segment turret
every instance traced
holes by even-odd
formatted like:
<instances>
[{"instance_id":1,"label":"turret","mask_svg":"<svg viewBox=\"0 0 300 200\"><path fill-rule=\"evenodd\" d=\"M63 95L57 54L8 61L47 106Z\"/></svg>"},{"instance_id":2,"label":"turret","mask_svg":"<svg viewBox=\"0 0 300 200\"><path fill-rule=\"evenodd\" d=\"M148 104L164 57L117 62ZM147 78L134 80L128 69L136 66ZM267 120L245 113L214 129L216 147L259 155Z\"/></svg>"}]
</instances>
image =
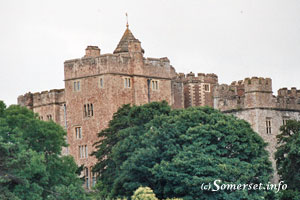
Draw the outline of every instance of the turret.
<instances>
[{"instance_id":1,"label":"turret","mask_svg":"<svg viewBox=\"0 0 300 200\"><path fill-rule=\"evenodd\" d=\"M275 105L275 101L272 94L272 80L269 78L263 78L254 77L250 78L246 78L244 79L245 99L245 105L244 103L245 108L253 108L270 107L274 107Z\"/></svg>"}]
</instances>

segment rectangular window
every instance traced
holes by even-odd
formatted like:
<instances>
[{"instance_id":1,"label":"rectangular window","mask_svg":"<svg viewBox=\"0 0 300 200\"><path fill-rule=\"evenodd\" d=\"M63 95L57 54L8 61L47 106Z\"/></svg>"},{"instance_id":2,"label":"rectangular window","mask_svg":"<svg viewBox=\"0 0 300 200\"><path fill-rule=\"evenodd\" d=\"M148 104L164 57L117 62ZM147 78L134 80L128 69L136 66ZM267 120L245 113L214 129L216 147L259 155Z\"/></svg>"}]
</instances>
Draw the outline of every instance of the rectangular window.
<instances>
[{"instance_id":1,"label":"rectangular window","mask_svg":"<svg viewBox=\"0 0 300 200\"><path fill-rule=\"evenodd\" d=\"M84 117L89 117L94 115L93 108L93 104L84 104Z\"/></svg>"},{"instance_id":2,"label":"rectangular window","mask_svg":"<svg viewBox=\"0 0 300 200\"><path fill-rule=\"evenodd\" d=\"M209 84L205 84L204 87L204 91L206 92L210 92L210 85Z\"/></svg>"},{"instance_id":3,"label":"rectangular window","mask_svg":"<svg viewBox=\"0 0 300 200\"><path fill-rule=\"evenodd\" d=\"M266 118L266 132L267 134L271 134L272 133L271 130L271 118Z\"/></svg>"},{"instance_id":4,"label":"rectangular window","mask_svg":"<svg viewBox=\"0 0 300 200\"><path fill-rule=\"evenodd\" d=\"M82 158L82 150L80 145L79 148L79 158Z\"/></svg>"},{"instance_id":5,"label":"rectangular window","mask_svg":"<svg viewBox=\"0 0 300 200\"><path fill-rule=\"evenodd\" d=\"M87 117L87 107L85 103L84 108L84 116Z\"/></svg>"},{"instance_id":6,"label":"rectangular window","mask_svg":"<svg viewBox=\"0 0 300 200\"><path fill-rule=\"evenodd\" d=\"M52 115L50 114L46 116L48 117L47 118L48 120L52 120Z\"/></svg>"},{"instance_id":7,"label":"rectangular window","mask_svg":"<svg viewBox=\"0 0 300 200\"><path fill-rule=\"evenodd\" d=\"M76 135L76 139L81 139L82 137L81 127L76 127L75 130Z\"/></svg>"},{"instance_id":8,"label":"rectangular window","mask_svg":"<svg viewBox=\"0 0 300 200\"><path fill-rule=\"evenodd\" d=\"M126 88L130 88L131 86L131 78L125 78L124 81L124 87Z\"/></svg>"},{"instance_id":9,"label":"rectangular window","mask_svg":"<svg viewBox=\"0 0 300 200\"><path fill-rule=\"evenodd\" d=\"M152 81L152 90L158 90L159 89L158 82L159 81L153 80Z\"/></svg>"},{"instance_id":10,"label":"rectangular window","mask_svg":"<svg viewBox=\"0 0 300 200\"><path fill-rule=\"evenodd\" d=\"M85 158L88 158L88 148L86 144L85 147Z\"/></svg>"},{"instance_id":11,"label":"rectangular window","mask_svg":"<svg viewBox=\"0 0 300 200\"><path fill-rule=\"evenodd\" d=\"M92 187L95 187L96 183L96 173L92 173Z\"/></svg>"},{"instance_id":12,"label":"rectangular window","mask_svg":"<svg viewBox=\"0 0 300 200\"><path fill-rule=\"evenodd\" d=\"M85 180L86 188L89 189L90 189L89 180L89 171L87 167L85 169Z\"/></svg>"},{"instance_id":13,"label":"rectangular window","mask_svg":"<svg viewBox=\"0 0 300 200\"><path fill-rule=\"evenodd\" d=\"M80 145L79 148L79 158L88 158L88 146L86 145Z\"/></svg>"},{"instance_id":14,"label":"rectangular window","mask_svg":"<svg viewBox=\"0 0 300 200\"><path fill-rule=\"evenodd\" d=\"M81 82L77 81L77 91L80 91L80 83Z\"/></svg>"},{"instance_id":15,"label":"rectangular window","mask_svg":"<svg viewBox=\"0 0 300 200\"><path fill-rule=\"evenodd\" d=\"M80 81L75 81L73 82L74 86L73 84L73 90L76 91L80 91Z\"/></svg>"},{"instance_id":16,"label":"rectangular window","mask_svg":"<svg viewBox=\"0 0 300 200\"><path fill-rule=\"evenodd\" d=\"M103 83L103 78L100 78L99 81L99 87L102 88L103 88L104 84Z\"/></svg>"},{"instance_id":17,"label":"rectangular window","mask_svg":"<svg viewBox=\"0 0 300 200\"><path fill-rule=\"evenodd\" d=\"M283 125L286 125L288 120L290 120L289 117L283 117Z\"/></svg>"},{"instance_id":18,"label":"rectangular window","mask_svg":"<svg viewBox=\"0 0 300 200\"><path fill-rule=\"evenodd\" d=\"M93 104L90 104L90 116L93 116Z\"/></svg>"}]
</instances>

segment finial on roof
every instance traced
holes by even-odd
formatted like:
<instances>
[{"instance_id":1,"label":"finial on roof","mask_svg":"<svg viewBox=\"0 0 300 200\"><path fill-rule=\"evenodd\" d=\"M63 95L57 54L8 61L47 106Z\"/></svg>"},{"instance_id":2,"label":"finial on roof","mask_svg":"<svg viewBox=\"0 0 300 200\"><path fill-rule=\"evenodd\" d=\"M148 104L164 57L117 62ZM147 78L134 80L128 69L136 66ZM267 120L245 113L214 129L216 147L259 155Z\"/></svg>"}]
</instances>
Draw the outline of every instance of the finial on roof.
<instances>
[{"instance_id":1,"label":"finial on roof","mask_svg":"<svg viewBox=\"0 0 300 200\"><path fill-rule=\"evenodd\" d=\"M127 20L126 27L128 28L129 27L128 20L128 15L126 11L126 22Z\"/></svg>"}]
</instances>

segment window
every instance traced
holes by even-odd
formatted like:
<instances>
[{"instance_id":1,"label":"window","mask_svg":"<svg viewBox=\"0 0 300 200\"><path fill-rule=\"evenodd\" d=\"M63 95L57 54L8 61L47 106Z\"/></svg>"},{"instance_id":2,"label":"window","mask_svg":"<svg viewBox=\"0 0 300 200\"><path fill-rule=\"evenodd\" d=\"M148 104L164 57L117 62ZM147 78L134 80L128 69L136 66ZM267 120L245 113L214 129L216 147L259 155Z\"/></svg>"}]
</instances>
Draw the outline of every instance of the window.
<instances>
[{"instance_id":1,"label":"window","mask_svg":"<svg viewBox=\"0 0 300 200\"><path fill-rule=\"evenodd\" d=\"M90 189L89 178L89 169L86 167L84 171L85 171L85 175L84 173L85 179L85 185L87 189Z\"/></svg>"},{"instance_id":2,"label":"window","mask_svg":"<svg viewBox=\"0 0 300 200\"><path fill-rule=\"evenodd\" d=\"M96 173L92 173L92 187L95 187L96 183Z\"/></svg>"},{"instance_id":3,"label":"window","mask_svg":"<svg viewBox=\"0 0 300 200\"><path fill-rule=\"evenodd\" d=\"M88 158L88 148L86 144L85 147L85 158Z\"/></svg>"},{"instance_id":4,"label":"window","mask_svg":"<svg viewBox=\"0 0 300 200\"><path fill-rule=\"evenodd\" d=\"M52 120L52 115L50 114L46 116L48 117L47 118L48 120Z\"/></svg>"},{"instance_id":5,"label":"window","mask_svg":"<svg viewBox=\"0 0 300 200\"><path fill-rule=\"evenodd\" d=\"M81 127L76 127L75 130L76 135L76 139L81 139L82 138L82 134Z\"/></svg>"},{"instance_id":6,"label":"window","mask_svg":"<svg viewBox=\"0 0 300 200\"><path fill-rule=\"evenodd\" d=\"M288 120L290 120L289 117L283 117L283 125L286 125Z\"/></svg>"},{"instance_id":7,"label":"window","mask_svg":"<svg viewBox=\"0 0 300 200\"><path fill-rule=\"evenodd\" d=\"M90 104L90 116L93 116L93 104Z\"/></svg>"},{"instance_id":8,"label":"window","mask_svg":"<svg viewBox=\"0 0 300 200\"><path fill-rule=\"evenodd\" d=\"M79 158L82 158L82 150L80 145L79 148Z\"/></svg>"},{"instance_id":9,"label":"window","mask_svg":"<svg viewBox=\"0 0 300 200\"><path fill-rule=\"evenodd\" d=\"M87 145L80 145L79 148L79 158L88 158L88 149Z\"/></svg>"},{"instance_id":10,"label":"window","mask_svg":"<svg viewBox=\"0 0 300 200\"><path fill-rule=\"evenodd\" d=\"M204 91L206 92L210 92L210 85L208 84L204 84Z\"/></svg>"},{"instance_id":11,"label":"window","mask_svg":"<svg viewBox=\"0 0 300 200\"><path fill-rule=\"evenodd\" d=\"M76 91L80 91L80 81L74 81L73 85L74 84L73 86L73 90Z\"/></svg>"},{"instance_id":12,"label":"window","mask_svg":"<svg viewBox=\"0 0 300 200\"><path fill-rule=\"evenodd\" d=\"M158 90L159 86L158 88L158 81L154 80L152 80L152 89L154 90Z\"/></svg>"},{"instance_id":13,"label":"window","mask_svg":"<svg viewBox=\"0 0 300 200\"><path fill-rule=\"evenodd\" d=\"M267 134L271 134L271 118L266 118L266 132Z\"/></svg>"},{"instance_id":14,"label":"window","mask_svg":"<svg viewBox=\"0 0 300 200\"><path fill-rule=\"evenodd\" d=\"M102 88L104 87L103 79L102 76L99 80L99 87Z\"/></svg>"},{"instance_id":15,"label":"window","mask_svg":"<svg viewBox=\"0 0 300 200\"><path fill-rule=\"evenodd\" d=\"M39 119L42 120L43 120L43 116L39 116Z\"/></svg>"},{"instance_id":16,"label":"window","mask_svg":"<svg viewBox=\"0 0 300 200\"><path fill-rule=\"evenodd\" d=\"M131 78L125 78L124 81L124 87L126 88L130 88L131 86Z\"/></svg>"},{"instance_id":17,"label":"window","mask_svg":"<svg viewBox=\"0 0 300 200\"><path fill-rule=\"evenodd\" d=\"M84 104L84 117L89 117L93 116L94 112L93 114L93 104Z\"/></svg>"}]
</instances>

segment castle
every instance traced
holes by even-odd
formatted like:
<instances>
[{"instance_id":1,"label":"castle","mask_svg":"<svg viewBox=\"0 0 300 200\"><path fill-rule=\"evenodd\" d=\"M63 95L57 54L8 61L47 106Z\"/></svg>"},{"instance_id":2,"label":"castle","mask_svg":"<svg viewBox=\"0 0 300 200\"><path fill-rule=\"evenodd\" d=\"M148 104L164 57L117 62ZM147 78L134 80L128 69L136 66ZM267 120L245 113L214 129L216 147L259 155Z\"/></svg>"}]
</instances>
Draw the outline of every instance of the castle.
<instances>
[{"instance_id":1,"label":"castle","mask_svg":"<svg viewBox=\"0 0 300 200\"><path fill-rule=\"evenodd\" d=\"M229 113L249 122L254 130L259 133L264 140L270 144L267 146L274 169L275 167L274 153L276 145L276 136L279 132L279 127L289 119L300 120L300 91L295 88L289 90L285 88L278 90L278 96L272 96L272 80L268 78L247 78L241 81L234 82L230 85L219 84L217 75L198 73L196 77L194 73L185 74L177 73L166 57L160 58L145 58L140 41L134 37L128 25L118 45L112 54L100 54L101 50L96 46L88 46L85 50L85 55L81 58L64 61L64 76L65 88L46 91L39 93L28 93L18 97L18 104L29 108L38 113L41 120L52 120L64 127L67 132L67 142L70 146L62 150L64 155L71 154L78 165L84 165L84 174L86 187L89 188L95 184L96 176L90 170L97 160L89 154L96 149L92 146L98 139L97 135L102 129L106 128L114 113L122 104L130 104L141 105L149 102L165 100L175 109L193 106L210 106L220 110L225 113ZM279 179L276 175L275 181Z\"/></svg>"}]
</instances>

